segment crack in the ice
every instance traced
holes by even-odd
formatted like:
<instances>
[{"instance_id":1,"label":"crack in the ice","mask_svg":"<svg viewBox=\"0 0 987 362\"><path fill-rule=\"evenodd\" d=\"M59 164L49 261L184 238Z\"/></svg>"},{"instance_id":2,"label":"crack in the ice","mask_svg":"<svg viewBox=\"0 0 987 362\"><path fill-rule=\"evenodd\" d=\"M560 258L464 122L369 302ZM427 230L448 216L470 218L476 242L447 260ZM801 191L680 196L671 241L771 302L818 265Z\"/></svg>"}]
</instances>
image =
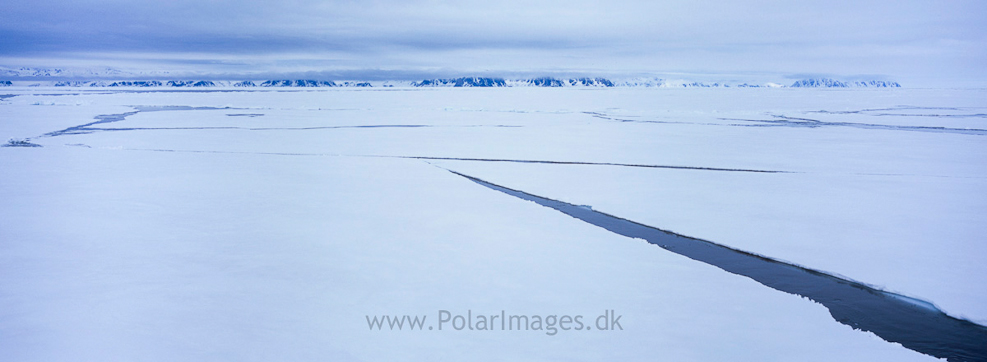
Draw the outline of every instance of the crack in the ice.
<instances>
[{"instance_id":1,"label":"crack in the ice","mask_svg":"<svg viewBox=\"0 0 987 362\"><path fill-rule=\"evenodd\" d=\"M392 158L401 159L436 160L494 162L504 162L565 165L582 165L653 168L710 171L743 172L766 173L798 173L791 171L761 170L721 168L686 166L655 165L637 164L605 163L570 161L521 160L501 159L466 158L442 157L416 156L365 155L343 154L313 153L267 152L225 151L191 150L126 148L125 150L138 151L187 153L241 154L270 155L297 156L327 156L350 157Z\"/></svg>"},{"instance_id":2,"label":"crack in the ice","mask_svg":"<svg viewBox=\"0 0 987 362\"><path fill-rule=\"evenodd\" d=\"M987 135L987 129L965 128L956 128L929 126L915 126L872 124L865 123L843 122L834 122L822 121L804 118L797 118L778 115L772 116L780 119L752 119L730 118L718 118L721 120L766 123L759 125L745 125L748 126L775 126L794 127L817 128L826 126L847 127L866 129L907 131L913 131L933 133L945 133L971 135Z\"/></svg>"},{"instance_id":3,"label":"crack in the ice","mask_svg":"<svg viewBox=\"0 0 987 362\"><path fill-rule=\"evenodd\" d=\"M108 128L88 127L88 125L99 124L97 122L85 125L71 128L65 130L59 131L57 135L74 134L88 134L98 132L139 131L182 130L234 130L257 131L273 131L277 130L294 131L320 130L333 129L356 129L379 128L431 128L454 127L460 128L481 127L523 127L521 126L499 125L456 125L452 126L411 124L407 125L358 125L336 126L291 127L248 127L226 126L179 127L140 127Z\"/></svg>"},{"instance_id":4,"label":"crack in the ice","mask_svg":"<svg viewBox=\"0 0 987 362\"><path fill-rule=\"evenodd\" d=\"M826 307L835 320L852 328L871 332L888 342L899 343L908 349L951 361L987 361L987 327L947 315L929 302L885 291L862 283L704 240L685 236L618 217L581 206L530 194L491 183L456 171L448 171L485 187L556 210L579 220L629 238L643 239L666 250L716 267L733 274L747 277L775 290L808 298Z\"/></svg>"},{"instance_id":5,"label":"crack in the ice","mask_svg":"<svg viewBox=\"0 0 987 362\"><path fill-rule=\"evenodd\" d=\"M971 111L975 109L983 109L983 107L966 107L962 108L956 107L932 107L910 106L899 106L887 108L875 108L850 111L830 111L826 110L810 111L805 113L836 114L864 114L874 116L920 117L941 118L987 118L987 114L983 113L963 114L946 114L930 113L920 114L898 113L873 113L876 112L887 112L917 110L930 111L942 110L951 111Z\"/></svg>"},{"instance_id":6,"label":"crack in the ice","mask_svg":"<svg viewBox=\"0 0 987 362\"><path fill-rule=\"evenodd\" d=\"M465 128L480 127L507 128L519 128L524 127L519 125L437 125L415 124L352 125L334 126L292 127L248 127L226 126L178 127L124 127L118 128L94 127L92 126L123 121L128 117L143 112L187 110L205 110L244 109L227 107L220 108L214 107L164 106L132 106L137 110L130 112L95 116L96 121L44 134L39 137L55 137L65 135L71 135L90 134L96 132L136 131L161 130L237 130L260 131L283 130L307 130L340 129L385 128L418 128L441 127L461 127ZM251 117L261 116L265 114L227 114L227 116L244 116Z\"/></svg>"},{"instance_id":7,"label":"crack in the ice","mask_svg":"<svg viewBox=\"0 0 987 362\"><path fill-rule=\"evenodd\" d=\"M9 139L7 143L0 145L0 147L43 147L42 145L31 143L29 139L17 139L11 138L13 139Z\"/></svg>"},{"instance_id":8,"label":"crack in the ice","mask_svg":"<svg viewBox=\"0 0 987 362\"><path fill-rule=\"evenodd\" d=\"M912 131L935 133L944 133L974 135L987 135L987 129L967 128L956 128L932 126L914 126L892 125L846 122L832 122L806 118L793 117L782 115L769 115L777 119L716 118L719 120L749 122L760 124L729 124L694 122L686 122L626 119L618 118L599 112L588 112L581 112L595 118L618 122L637 123L672 124L687 124L717 126L760 127L790 127L817 128L827 126L849 127L865 129ZM900 114L880 113L873 116L916 116L950 118L987 118L987 114L982 113L962 115L927 115ZM806 113L849 114L862 114L867 111L880 111L910 109L938 109L951 110L955 108L930 108L914 107L910 108L869 109L857 111L812 111Z\"/></svg>"},{"instance_id":9,"label":"crack in the ice","mask_svg":"<svg viewBox=\"0 0 987 362\"><path fill-rule=\"evenodd\" d=\"M617 118L603 113L597 112L588 112L581 112L583 113L592 116L592 117L607 120L623 122L636 122L659 123L670 123L672 122L652 121L646 121L636 120Z\"/></svg>"},{"instance_id":10,"label":"crack in the ice","mask_svg":"<svg viewBox=\"0 0 987 362\"><path fill-rule=\"evenodd\" d=\"M241 129L259 131L268 130L312 130L327 129L366 128L447 128L470 128L481 127L504 128L520 128L524 126L506 125L436 125L414 124L394 124L386 125L355 125L333 126L321 126L307 127L285 128L271 127L249 128L243 128Z\"/></svg>"},{"instance_id":11,"label":"crack in the ice","mask_svg":"<svg viewBox=\"0 0 987 362\"><path fill-rule=\"evenodd\" d=\"M892 111L911 110L920 109L927 110L931 109L942 110L959 110L954 108L945 108L947 107L939 108L899 108L894 107L890 108L876 108L866 109L847 111L834 111L826 110L806 111L805 113L835 114L866 114L871 112L886 111Z\"/></svg>"},{"instance_id":12,"label":"crack in the ice","mask_svg":"<svg viewBox=\"0 0 987 362\"><path fill-rule=\"evenodd\" d=\"M701 167L695 166L680 166L633 164L583 162L577 161L550 161L528 160L491 159L444 157L418 156L373 155L359 154L319 153L285 152L228 151L214 150L188 150L151 148L95 147L100 149L178 153L227 154L267 155L290 156L350 157L382 158L413 159L426 161L431 160L475 161L480 162L508 162L546 164L630 167L712 171L771 173L810 174L814 172L798 171L758 170ZM914 174L867 173L847 173L851 175L901 177L923 177L983 179L985 177ZM83 144L65 144L69 146L92 148L91 146Z\"/></svg>"},{"instance_id":13,"label":"crack in the ice","mask_svg":"<svg viewBox=\"0 0 987 362\"><path fill-rule=\"evenodd\" d=\"M756 126L754 125L740 125L734 124L726 125L718 123L700 122L674 121L643 120L637 119L626 119L613 117L599 112L581 112L595 118L618 122L625 123L636 123L659 124L684 124L693 125L716 126Z\"/></svg>"},{"instance_id":14,"label":"crack in the ice","mask_svg":"<svg viewBox=\"0 0 987 362\"><path fill-rule=\"evenodd\" d=\"M872 112L885 111L921 110L944 110L959 111L965 108L951 107L932 107L916 106L900 105L900 106L881 108L871 108L849 111L831 111L827 110L809 111L807 113L841 114L856 114Z\"/></svg>"},{"instance_id":15,"label":"crack in the ice","mask_svg":"<svg viewBox=\"0 0 987 362\"><path fill-rule=\"evenodd\" d=\"M796 122L801 122L817 124L825 124L826 122L814 119L804 118L792 117L781 115L773 115L771 116L779 119L791 121Z\"/></svg>"},{"instance_id":16,"label":"crack in the ice","mask_svg":"<svg viewBox=\"0 0 987 362\"><path fill-rule=\"evenodd\" d=\"M878 114L873 114L873 116L887 116L910 117L918 117L941 118L987 118L987 114L982 113L972 114L905 114L883 113Z\"/></svg>"},{"instance_id":17,"label":"crack in the ice","mask_svg":"<svg viewBox=\"0 0 987 362\"><path fill-rule=\"evenodd\" d=\"M133 111L119 114L99 115L94 117L97 121L67 128L62 130L50 132L43 135L40 137L55 137L64 135L85 134L91 133L90 127L95 125L122 121L126 119L126 117L139 113L139 111Z\"/></svg>"},{"instance_id":18,"label":"crack in the ice","mask_svg":"<svg viewBox=\"0 0 987 362\"><path fill-rule=\"evenodd\" d=\"M94 117L96 121L51 132L45 134L39 137L55 137L65 135L69 135L88 134L96 131L111 130L107 128L96 128L90 127L96 125L123 121L128 117L143 112L173 111L186 110L207 110L234 109L236 108L225 107L221 108L215 107L168 106L131 106L136 111L127 112L118 114L98 115Z\"/></svg>"},{"instance_id":19,"label":"crack in the ice","mask_svg":"<svg viewBox=\"0 0 987 362\"><path fill-rule=\"evenodd\" d=\"M659 165L598 162L566 161L536 160L504 159L482 158L431 157L427 156L379 156L382 157L389 157L428 160L476 161L477 162L498 162L521 163L546 164L569 165L617 166L624 167L652 168L671 169L736 172L771 173L796 173L791 171L767 170L728 168L705 167L693 166Z\"/></svg>"}]
</instances>

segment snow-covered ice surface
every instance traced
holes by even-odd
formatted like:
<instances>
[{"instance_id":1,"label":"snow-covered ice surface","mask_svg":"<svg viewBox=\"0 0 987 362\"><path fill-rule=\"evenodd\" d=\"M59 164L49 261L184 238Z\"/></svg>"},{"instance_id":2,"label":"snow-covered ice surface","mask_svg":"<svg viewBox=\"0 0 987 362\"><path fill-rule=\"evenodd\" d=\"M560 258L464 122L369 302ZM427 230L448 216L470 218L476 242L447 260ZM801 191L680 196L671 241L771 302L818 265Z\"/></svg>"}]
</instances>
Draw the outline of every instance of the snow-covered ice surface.
<instances>
[{"instance_id":1,"label":"snow-covered ice surface","mask_svg":"<svg viewBox=\"0 0 987 362\"><path fill-rule=\"evenodd\" d=\"M691 236L830 273L931 302L952 316L987 322L987 292L978 286L987 274L984 220L987 216L987 92L982 90L906 89L353 89L229 92L123 92L14 88L0 96L0 139L26 139L45 147L0 147L0 348L10 360L389 360L620 359L643 360L923 360L932 359L834 321L825 307L634 239L625 238L538 205L489 190L445 169ZM366 315L425 315L427 326L436 326L439 309L458 314L582 315L591 320L610 308L622 317L619 331L507 331L369 330Z\"/></svg>"}]
</instances>

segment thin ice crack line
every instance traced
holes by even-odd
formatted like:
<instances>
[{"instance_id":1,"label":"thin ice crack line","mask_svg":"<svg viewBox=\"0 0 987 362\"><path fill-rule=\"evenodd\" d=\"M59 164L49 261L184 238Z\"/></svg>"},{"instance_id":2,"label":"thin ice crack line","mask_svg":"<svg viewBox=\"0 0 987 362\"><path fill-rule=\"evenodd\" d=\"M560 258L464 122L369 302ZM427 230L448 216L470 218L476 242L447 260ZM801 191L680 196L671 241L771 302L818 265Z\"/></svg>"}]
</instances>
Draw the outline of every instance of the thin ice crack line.
<instances>
[{"instance_id":1,"label":"thin ice crack line","mask_svg":"<svg viewBox=\"0 0 987 362\"><path fill-rule=\"evenodd\" d=\"M786 126L795 127L815 128L827 126L860 128L865 129L896 130L935 133L947 133L973 135L987 135L987 129L938 127L934 126L908 126L873 124L848 122L831 122L805 118L792 117L781 115L772 115L775 119L718 118L717 120L767 123L762 125L728 124L689 122L659 121L635 120L617 118L598 112L582 112L595 118L619 122L634 123L679 124L689 124L713 126L736 126L749 127L753 126L770 127ZM963 117L987 117L984 113L974 115L963 115ZM879 116L898 116L893 114L879 114ZM954 117L952 116L938 116L942 117Z\"/></svg>"},{"instance_id":2,"label":"thin ice crack line","mask_svg":"<svg viewBox=\"0 0 987 362\"><path fill-rule=\"evenodd\" d=\"M915 351L951 361L987 361L987 327L947 315L930 302L882 290L862 283L823 272L696 238L685 236L594 210L587 206L579 206L504 187L458 172L446 169L450 172L485 187L556 210L576 219L626 237L645 240L664 249L700 262L714 266L730 273L746 277L775 290L805 297L826 307L835 321L857 329L872 332L886 341L896 343Z\"/></svg>"},{"instance_id":3,"label":"thin ice crack line","mask_svg":"<svg viewBox=\"0 0 987 362\"><path fill-rule=\"evenodd\" d=\"M884 116L907 117L918 117L941 118L987 118L987 114L980 113L976 114L905 114L883 113L873 114L873 116Z\"/></svg>"},{"instance_id":4,"label":"thin ice crack line","mask_svg":"<svg viewBox=\"0 0 987 362\"><path fill-rule=\"evenodd\" d=\"M932 107L910 106L896 106L898 107L884 108L874 108L851 111L833 111L825 110L807 111L807 113L838 114L866 114L876 112L904 111L913 110L937 110L960 111L971 111L985 108L983 107ZM949 115L927 114L917 116L931 116L935 117L940 116L961 116L959 117L970 116L979 117L986 116L983 114L967 115ZM890 115L895 116L899 115L904 116L913 116L912 114L894 113L883 113L881 114L871 114L874 115L885 116Z\"/></svg>"},{"instance_id":5,"label":"thin ice crack line","mask_svg":"<svg viewBox=\"0 0 987 362\"><path fill-rule=\"evenodd\" d=\"M75 133L109 132L130 131L145 131L168 130L236 130L259 131L282 130L309 130L332 129L359 128L412 128L435 127L431 125L360 125L356 126L327 126L305 127L248 127L226 126L181 127L140 127L118 128L98 128L88 127Z\"/></svg>"},{"instance_id":6,"label":"thin ice crack line","mask_svg":"<svg viewBox=\"0 0 987 362\"><path fill-rule=\"evenodd\" d=\"M84 124L67 128L62 130L50 132L43 135L40 137L55 137L67 134L71 134L90 133L86 131L90 126L99 124L123 121L127 117L138 113L141 111L133 111L119 114L103 115L99 115L94 117L97 121Z\"/></svg>"},{"instance_id":7,"label":"thin ice crack line","mask_svg":"<svg viewBox=\"0 0 987 362\"><path fill-rule=\"evenodd\" d=\"M650 165L607 163L552 161L526 160L494 159L468 158L413 156L369 155L318 153L263 152L229 151L187 150L132 148L118 148L123 150L136 151L168 152L183 153L200 153L233 154L279 155L292 156L324 156L347 157L387 158L404 159L433 160L473 161L486 162L502 162L569 165L583 165L629 167L675 169L711 171L743 172L766 173L798 173L800 172L784 171L754 170L718 168L683 166Z\"/></svg>"},{"instance_id":8,"label":"thin ice crack line","mask_svg":"<svg viewBox=\"0 0 987 362\"><path fill-rule=\"evenodd\" d=\"M235 109L239 110L248 108L218 107L161 106L131 106L137 110L118 114L98 115L94 117L96 121L44 134L39 137L55 137L65 135L71 135L88 134L96 132L144 131L167 130L246 130L250 131L297 130L346 129L377 128L418 128L441 127L461 127L465 128L482 127L507 128L519 128L524 126L510 125L428 125L420 124L368 125L325 126L303 127L248 127L226 126L180 127L137 127L115 128L92 127L96 125L125 121L127 117L143 112L190 110L228 110ZM236 114L231 116L240 116L243 114Z\"/></svg>"},{"instance_id":9,"label":"thin ice crack line","mask_svg":"<svg viewBox=\"0 0 987 362\"><path fill-rule=\"evenodd\" d=\"M612 121L624 123L640 123L663 124L684 124L695 125L718 126L722 126L722 124L693 122L673 121L644 120L616 118L601 113L595 112L581 112L595 118Z\"/></svg>"},{"instance_id":10,"label":"thin ice crack line","mask_svg":"<svg viewBox=\"0 0 987 362\"><path fill-rule=\"evenodd\" d=\"M102 148L113 150L115 149L129 151L163 152L168 153L183 153L206 154L227 154L250 155L264 155L287 156L337 157L359 157L359 156L325 153L303 153L281 152L265 152L243 151L229 151L207 150L187 150L165 149L141 148L111 148ZM71 145L81 147L87 145Z\"/></svg>"},{"instance_id":11,"label":"thin ice crack line","mask_svg":"<svg viewBox=\"0 0 987 362\"><path fill-rule=\"evenodd\" d=\"M148 131L177 130L233 130L256 131L298 131L317 130L340 129L396 128L473 128L482 127L505 128L519 128L523 126L499 125L435 125L413 124L377 125L357 125L335 126L291 127L248 127L226 126L181 127L141 127L111 128L89 127L89 125L99 124L97 123L93 123L75 127L59 131L57 135L76 134L88 134L98 132Z\"/></svg>"},{"instance_id":12,"label":"thin ice crack line","mask_svg":"<svg viewBox=\"0 0 987 362\"><path fill-rule=\"evenodd\" d=\"M795 121L788 117L780 116L781 119L751 119L729 118L717 118L721 120L752 122L760 122L767 123L771 126L783 126L798 127L815 128L827 126L846 127L865 129L895 130L904 131L912 131L934 133L945 133L975 135L987 135L987 129L961 128L936 127L932 126L910 126L888 125L844 122L829 122L805 119L799 119L795 118Z\"/></svg>"},{"instance_id":13,"label":"thin ice crack line","mask_svg":"<svg viewBox=\"0 0 987 362\"><path fill-rule=\"evenodd\" d=\"M278 152L232 151L206 150L186 150L143 148L97 147L96 149L135 151L180 153L225 154L242 154L265 155L292 156L350 157L379 158L412 159L425 161L430 160L443 160L477 162L505 162L562 165L578 165L628 167L713 171L800 174L829 174L822 172L753 170L733 169L722 169L686 166L640 165L630 164L582 162L522 160L467 158L441 157L415 156L376 155L354 154L322 153ZM971 179L981 179L985 177L908 174L872 173L844 173L849 175L868 176L909 177L960 178ZM94 148L85 144L75 143L77 144L66 144L66 146Z\"/></svg>"},{"instance_id":14,"label":"thin ice crack line","mask_svg":"<svg viewBox=\"0 0 987 362\"><path fill-rule=\"evenodd\" d=\"M677 169L690 170L737 172L772 173L799 173L791 171L765 170L745 169L723 168L688 166L662 165L635 164L594 162L568 161L532 160L503 159L481 158L465 158L443 157L413 156L379 156L382 157L390 157L429 160L442 160L465 161L490 162L526 163L543 164L576 165L611 166L647 168Z\"/></svg>"},{"instance_id":15,"label":"thin ice crack line","mask_svg":"<svg viewBox=\"0 0 987 362\"><path fill-rule=\"evenodd\" d=\"M107 129L95 128L90 127L95 125L125 121L127 117L143 112L171 111L188 110L211 110L234 109L246 109L244 108L220 107L203 107L181 106L130 106L134 111L116 114L100 115L95 116L96 121L44 134L38 137L55 137L64 135L85 134Z\"/></svg>"}]
</instances>

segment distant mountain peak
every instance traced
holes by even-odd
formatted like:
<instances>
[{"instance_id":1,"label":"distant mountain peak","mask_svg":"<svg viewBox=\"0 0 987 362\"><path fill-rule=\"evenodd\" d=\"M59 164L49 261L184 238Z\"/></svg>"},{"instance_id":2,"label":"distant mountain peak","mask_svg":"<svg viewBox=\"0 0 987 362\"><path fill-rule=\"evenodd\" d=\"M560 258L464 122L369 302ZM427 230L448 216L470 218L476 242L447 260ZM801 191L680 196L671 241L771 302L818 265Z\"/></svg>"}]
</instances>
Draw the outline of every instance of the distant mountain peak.
<instances>
[{"instance_id":1,"label":"distant mountain peak","mask_svg":"<svg viewBox=\"0 0 987 362\"><path fill-rule=\"evenodd\" d=\"M462 78L446 79L427 79L420 82L414 82L410 85L417 87L501 87L507 87L507 82L502 78L478 77L460 77Z\"/></svg>"},{"instance_id":2,"label":"distant mountain peak","mask_svg":"<svg viewBox=\"0 0 987 362\"><path fill-rule=\"evenodd\" d=\"M814 79L805 79L797 81L791 85L791 87L802 88L840 88L863 87L890 88L899 88L901 87L899 83L891 81L874 80L862 81L841 81L828 78L816 78Z\"/></svg>"},{"instance_id":3,"label":"distant mountain peak","mask_svg":"<svg viewBox=\"0 0 987 362\"><path fill-rule=\"evenodd\" d=\"M333 87L337 86L333 81L306 80L300 79L298 80L270 80L262 82L259 86L266 87Z\"/></svg>"}]
</instances>

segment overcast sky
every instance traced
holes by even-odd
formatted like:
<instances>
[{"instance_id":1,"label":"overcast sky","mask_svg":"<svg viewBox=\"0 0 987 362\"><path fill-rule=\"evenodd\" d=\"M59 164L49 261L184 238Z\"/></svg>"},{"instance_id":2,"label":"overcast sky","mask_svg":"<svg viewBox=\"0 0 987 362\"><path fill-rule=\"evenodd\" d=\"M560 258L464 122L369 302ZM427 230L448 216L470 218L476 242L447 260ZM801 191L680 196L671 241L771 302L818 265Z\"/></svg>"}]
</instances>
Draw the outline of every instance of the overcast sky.
<instances>
[{"instance_id":1,"label":"overcast sky","mask_svg":"<svg viewBox=\"0 0 987 362\"><path fill-rule=\"evenodd\" d=\"M660 75L686 73L792 76L819 74L847 77L886 76L899 81L936 79L987 79L987 0L955 1L872 1L868 0L784 1L619 1L461 1L167 0L3 0L0 4L0 66L104 66L124 69L231 74L320 71L344 75L473 74L539 74Z\"/></svg>"}]
</instances>

